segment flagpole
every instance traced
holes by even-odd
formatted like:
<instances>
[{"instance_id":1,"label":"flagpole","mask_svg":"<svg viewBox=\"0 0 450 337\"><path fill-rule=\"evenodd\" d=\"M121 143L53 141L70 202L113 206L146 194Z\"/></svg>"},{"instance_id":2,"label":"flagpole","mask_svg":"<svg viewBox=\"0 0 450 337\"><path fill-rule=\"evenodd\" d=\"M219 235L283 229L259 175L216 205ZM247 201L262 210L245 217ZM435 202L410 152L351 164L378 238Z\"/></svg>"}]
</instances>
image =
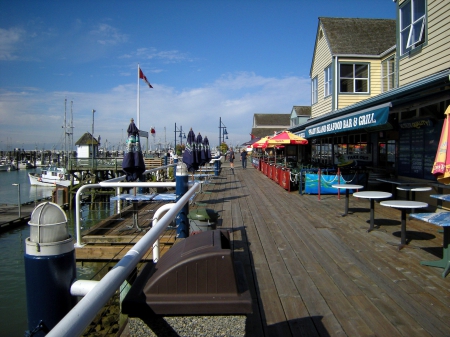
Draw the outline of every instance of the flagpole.
<instances>
[{"instance_id":1,"label":"flagpole","mask_svg":"<svg viewBox=\"0 0 450 337\"><path fill-rule=\"evenodd\" d=\"M140 67L138 62L138 68L137 85L137 127L140 131Z\"/></svg>"}]
</instances>

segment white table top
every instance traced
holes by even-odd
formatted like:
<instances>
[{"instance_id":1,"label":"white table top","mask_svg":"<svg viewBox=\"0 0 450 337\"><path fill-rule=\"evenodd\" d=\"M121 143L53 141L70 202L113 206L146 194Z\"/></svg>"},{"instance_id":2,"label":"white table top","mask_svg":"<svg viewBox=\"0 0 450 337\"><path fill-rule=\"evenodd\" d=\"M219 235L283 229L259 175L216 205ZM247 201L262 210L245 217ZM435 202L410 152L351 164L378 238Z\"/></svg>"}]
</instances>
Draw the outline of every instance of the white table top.
<instances>
[{"instance_id":1,"label":"white table top","mask_svg":"<svg viewBox=\"0 0 450 337\"><path fill-rule=\"evenodd\" d=\"M357 192L353 193L353 196L356 197L360 198L377 199L381 199L388 198L392 197L392 193L385 192L379 191L363 191L361 192Z\"/></svg>"},{"instance_id":2,"label":"white table top","mask_svg":"<svg viewBox=\"0 0 450 337\"><path fill-rule=\"evenodd\" d=\"M412 186L398 186L397 188L398 190L409 191L418 192L423 191L427 191L431 190L431 187Z\"/></svg>"},{"instance_id":3,"label":"white table top","mask_svg":"<svg viewBox=\"0 0 450 337\"><path fill-rule=\"evenodd\" d=\"M333 188L346 189L361 189L365 187L363 185L347 184L336 184L332 185Z\"/></svg>"},{"instance_id":4,"label":"white table top","mask_svg":"<svg viewBox=\"0 0 450 337\"><path fill-rule=\"evenodd\" d=\"M428 204L423 202L412 201L404 200L385 200L387 201L382 201L381 200L380 205L389 207L398 208L423 208L428 206Z\"/></svg>"}]
</instances>

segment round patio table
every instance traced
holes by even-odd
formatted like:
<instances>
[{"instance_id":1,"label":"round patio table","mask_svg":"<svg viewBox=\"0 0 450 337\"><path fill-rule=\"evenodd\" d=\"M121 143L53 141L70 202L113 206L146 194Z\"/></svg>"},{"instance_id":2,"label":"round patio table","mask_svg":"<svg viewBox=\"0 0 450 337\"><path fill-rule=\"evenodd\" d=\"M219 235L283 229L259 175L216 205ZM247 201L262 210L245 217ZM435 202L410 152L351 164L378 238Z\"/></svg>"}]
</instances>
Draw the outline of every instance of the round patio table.
<instances>
[{"instance_id":1,"label":"round patio table","mask_svg":"<svg viewBox=\"0 0 450 337\"><path fill-rule=\"evenodd\" d=\"M361 192L357 192L353 194L354 197L361 198L370 199L370 226L368 230L368 232L374 230L374 207L375 207L374 203L375 199L386 199L392 197L392 193L385 192L379 191L363 191Z\"/></svg>"},{"instance_id":2,"label":"round patio table","mask_svg":"<svg viewBox=\"0 0 450 337\"><path fill-rule=\"evenodd\" d=\"M387 200L380 202L380 205L388 207L397 208L401 210L401 240L398 246L398 250L400 250L406 246L406 209L424 208L428 206L428 204L423 202L412 201L406 200Z\"/></svg>"},{"instance_id":3,"label":"round patio table","mask_svg":"<svg viewBox=\"0 0 450 337\"><path fill-rule=\"evenodd\" d=\"M349 191L350 189L354 189L356 190L364 188L364 186L363 185L347 184L335 184L331 186L334 188L341 189L345 189L345 207L344 214L342 214L342 216L346 216L349 212L348 210L349 206Z\"/></svg>"},{"instance_id":4,"label":"round patio table","mask_svg":"<svg viewBox=\"0 0 450 337\"><path fill-rule=\"evenodd\" d=\"M415 192L420 192L429 191L433 188L427 186L423 186L405 185L401 185L396 187L397 190L407 191L407 199L410 200L415 201ZM414 213L414 209L412 209L411 213ZM411 200L410 197L410 191L411 193Z\"/></svg>"}]
</instances>

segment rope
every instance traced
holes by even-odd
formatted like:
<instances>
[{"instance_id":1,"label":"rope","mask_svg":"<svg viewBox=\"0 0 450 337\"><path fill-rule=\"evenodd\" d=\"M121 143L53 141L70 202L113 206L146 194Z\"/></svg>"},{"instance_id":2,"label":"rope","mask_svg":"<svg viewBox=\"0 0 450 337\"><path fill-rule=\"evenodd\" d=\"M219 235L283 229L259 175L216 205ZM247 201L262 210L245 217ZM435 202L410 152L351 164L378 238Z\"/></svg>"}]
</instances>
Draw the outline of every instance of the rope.
<instances>
[{"instance_id":1,"label":"rope","mask_svg":"<svg viewBox=\"0 0 450 337\"><path fill-rule=\"evenodd\" d=\"M328 181L324 178L325 176L326 175L321 175L321 180L325 182L326 183L330 184L337 180L338 178L338 177L336 174L332 180Z\"/></svg>"},{"instance_id":2,"label":"rope","mask_svg":"<svg viewBox=\"0 0 450 337\"><path fill-rule=\"evenodd\" d=\"M300 173L295 174L291 172L290 173L290 181L294 183L297 183L298 181L298 177Z\"/></svg>"},{"instance_id":3,"label":"rope","mask_svg":"<svg viewBox=\"0 0 450 337\"><path fill-rule=\"evenodd\" d=\"M347 182L341 174L341 177L344 181L346 183L352 182L355 178L357 173L355 171L355 173L352 179L348 180Z\"/></svg>"}]
</instances>

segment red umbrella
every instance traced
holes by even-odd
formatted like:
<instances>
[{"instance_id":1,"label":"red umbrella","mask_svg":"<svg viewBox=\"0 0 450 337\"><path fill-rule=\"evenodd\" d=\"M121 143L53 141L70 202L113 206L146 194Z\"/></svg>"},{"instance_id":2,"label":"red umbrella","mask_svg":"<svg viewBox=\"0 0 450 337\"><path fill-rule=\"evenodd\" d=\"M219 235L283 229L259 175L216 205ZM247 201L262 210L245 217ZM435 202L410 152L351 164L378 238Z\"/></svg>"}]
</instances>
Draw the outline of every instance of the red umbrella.
<instances>
[{"instance_id":1,"label":"red umbrella","mask_svg":"<svg viewBox=\"0 0 450 337\"><path fill-rule=\"evenodd\" d=\"M446 118L445 118L441 134L441 136L435 160L431 173L437 176L437 180L442 183L446 184L450 184L450 148L448 145L449 132L450 124L449 120L450 110L450 106L445 110Z\"/></svg>"},{"instance_id":2,"label":"red umbrella","mask_svg":"<svg viewBox=\"0 0 450 337\"><path fill-rule=\"evenodd\" d=\"M288 131L284 131L279 134L271 138L267 141L267 147L271 147L281 145L303 145L308 144L308 141L304 138L296 135Z\"/></svg>"},{"instance_id":3,"label":"red umbrella","mask_svg":"<svg viewBox=\"0 0 450 337\"><path fill-rule=\"evenodd\" d=\"M268 141L269 137L264 137L259 140L255 142L250 146L253 148L262 148L266 147L267 139Z\"/></svg>"}]
</instances>

